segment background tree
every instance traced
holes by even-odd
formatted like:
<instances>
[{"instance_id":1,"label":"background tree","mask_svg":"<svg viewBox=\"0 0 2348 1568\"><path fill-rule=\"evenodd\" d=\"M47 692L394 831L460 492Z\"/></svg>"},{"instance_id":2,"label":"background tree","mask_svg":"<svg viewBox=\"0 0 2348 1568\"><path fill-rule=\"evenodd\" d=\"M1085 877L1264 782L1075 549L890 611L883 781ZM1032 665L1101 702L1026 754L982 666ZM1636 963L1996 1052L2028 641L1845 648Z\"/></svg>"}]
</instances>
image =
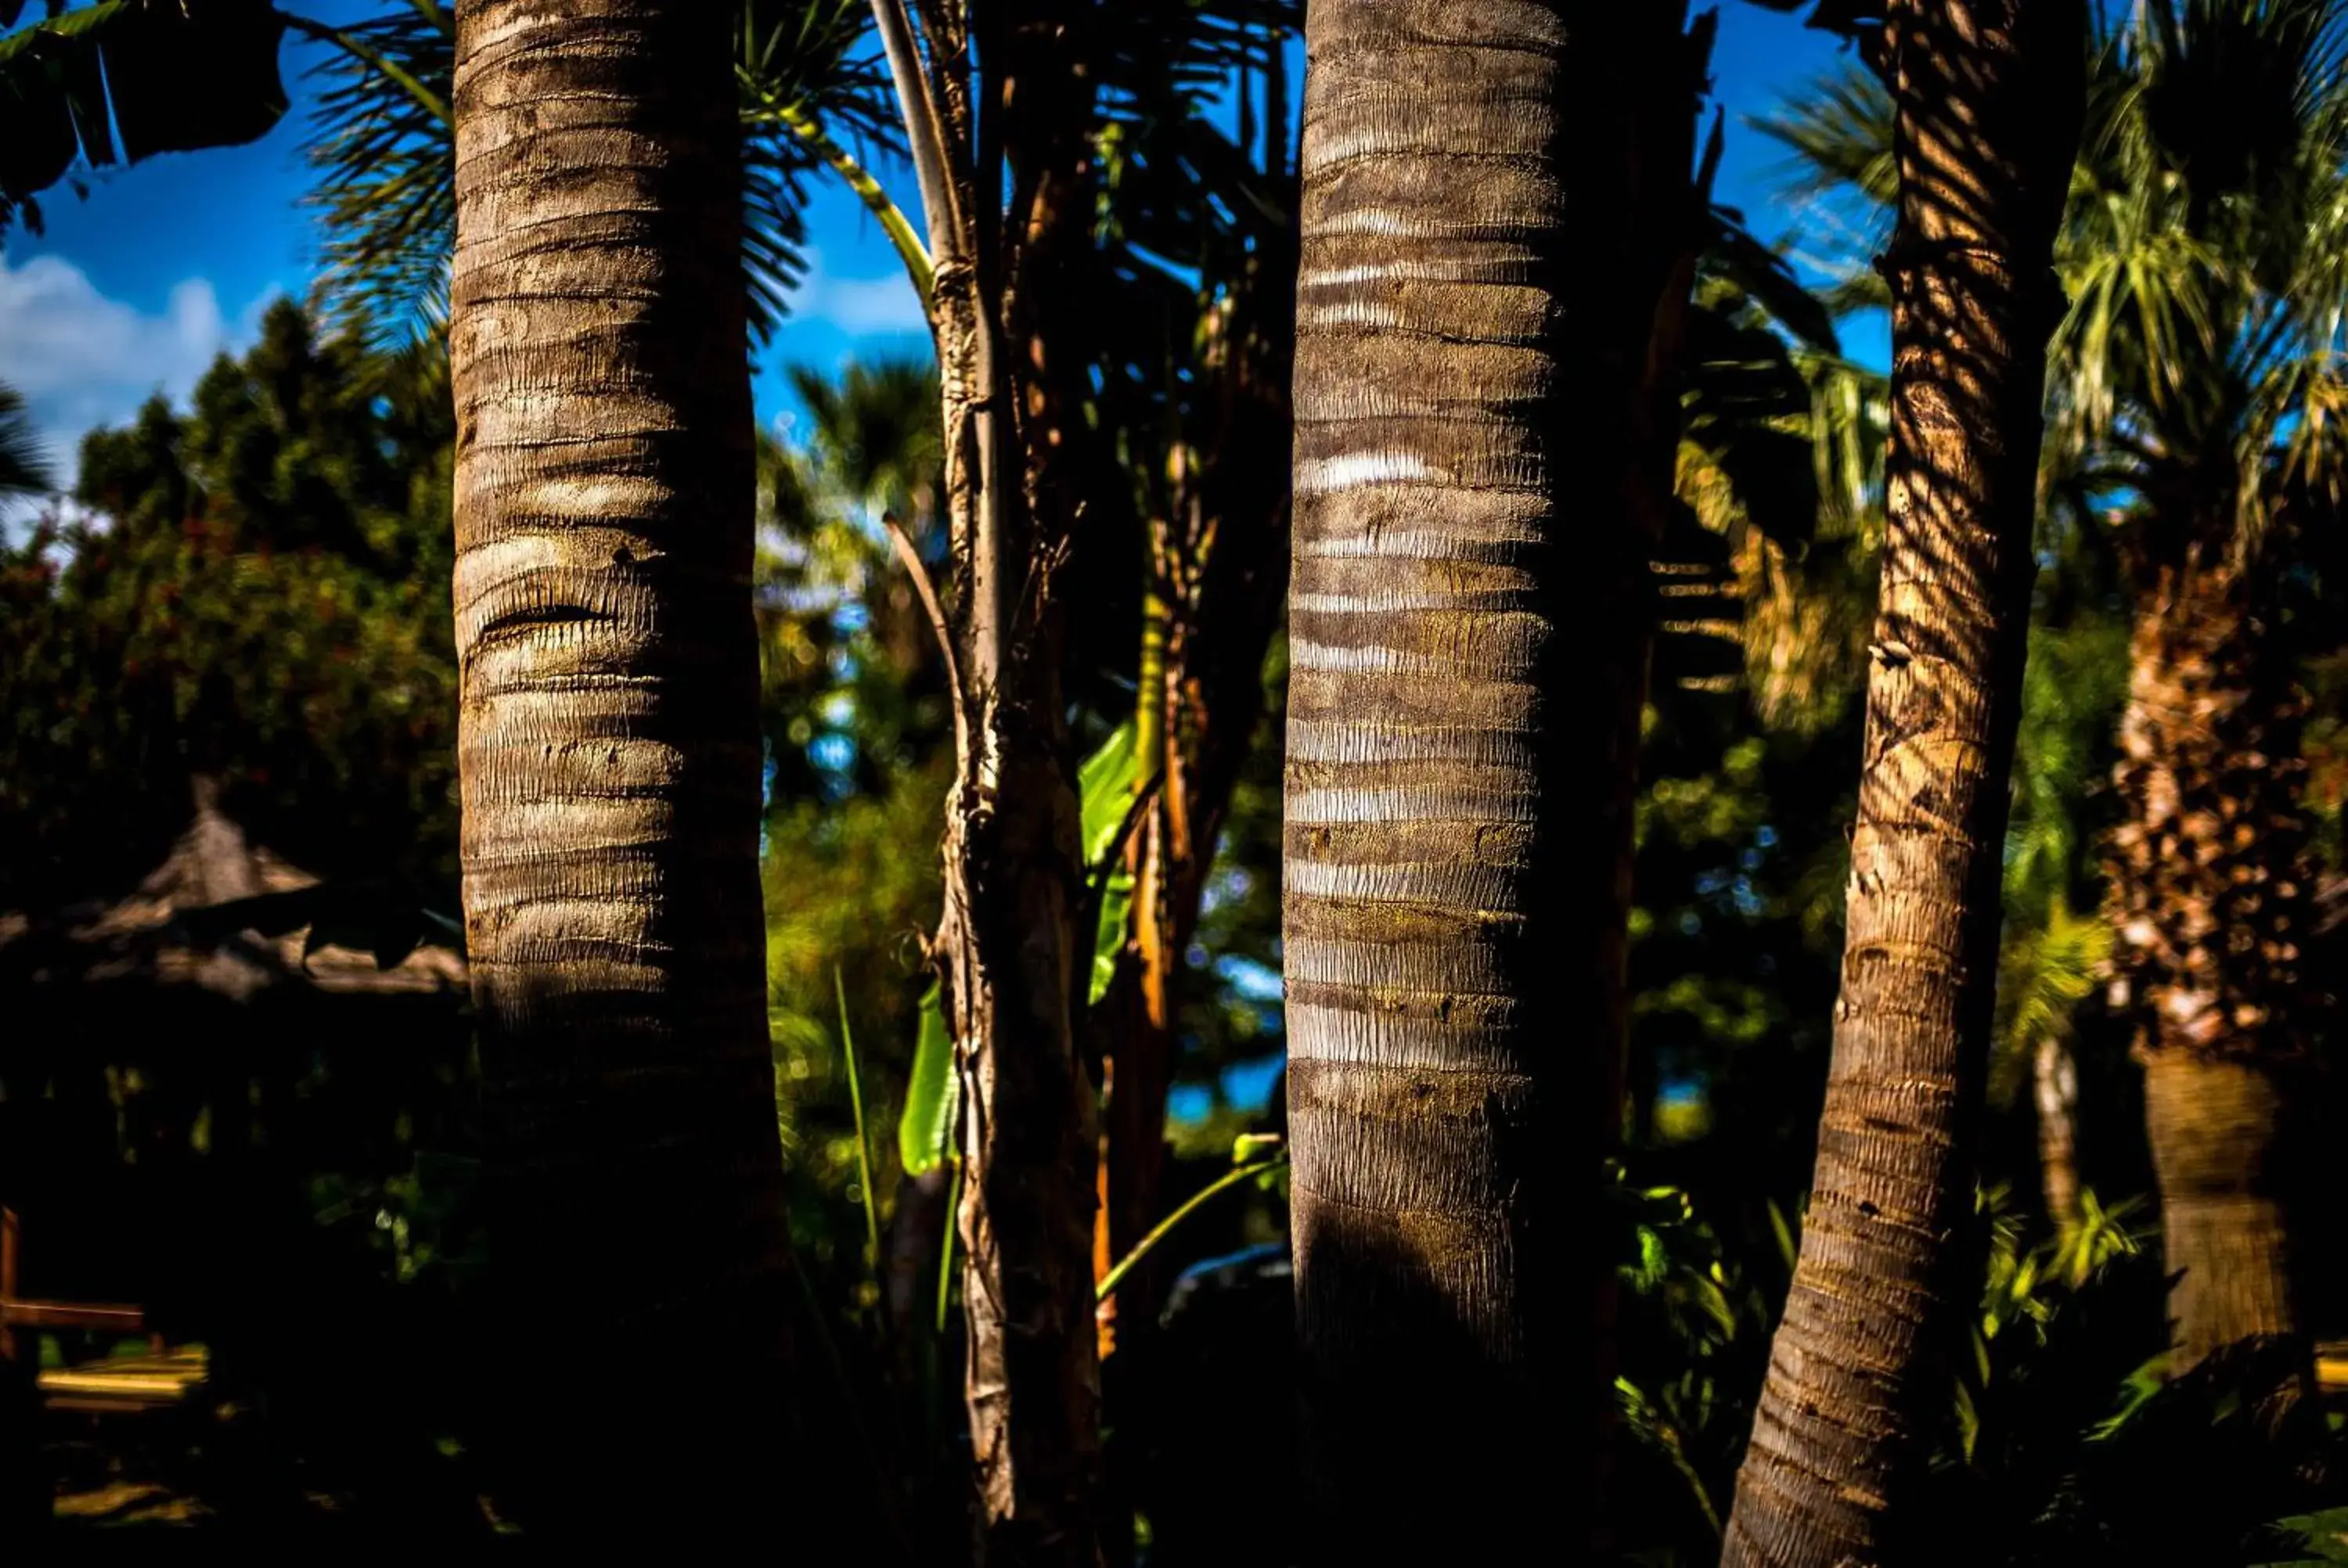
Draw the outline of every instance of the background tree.
<instances>
[{"instance_id":1,"label":"background tree","mask_svg":"<svg viewBox=\"0 0 2348 1568\"><path fill-rule=\"evenodd\" d=\"M49 492L53 484L46 460L25 411L22 395L5 385L0 385L0 497L14 498L35 497Z\"/></svg>"},{"instance_id":2,"label":"background tree","mask_svg":"<svg viewBox=\"0 0 2348 1568\"><path fill-rule=\"evenodd\" d=\"M2260 6L2164 0L2117 18L2100 42L2082 158L2060 245L2061 268L2075 302L2054 347L2048 484L2060 527L2102 538L2121 567L2115 593L2135 630L2116 780L2126 808L2106 842L2106 881L2122 1006L2137 1022L2172 1264L2179 1269L2180 1367L2233 1337L2300 1327L2306 1245L2292 1246L2292 1104L2304 1109L2310 997L2301 978L2311 876L2293 679L2316 645L2289 625L2290 584L2322 579L2339 455L2328 413L2337 352L2333 313L2342 263L2335 193L2343 168L2339 7L2316 1ZM1881 96L1862 78L1846 76L1775 128L1817 172L1813 193L1841 185L1882 199Z\"/></svg>"},{"instance_id":3,"label":"background tree","mask_svg":"<svg viewBox=\"0 0 2348 1568\"><path fill-rule=\"evenodd\" d=\"M437 351L374 354L346 337L320 337L295 305L281 302L263 318L259 342L241 361L221 357L200 382L185 414L152 401L131 424L85 441L73 516L38 518L8 551L12 599L0 641L0 682L8 693L0 829L25 849L5 857L0 898L34 907L112 891L149 869L188 822L191 774L210 774L254 837L324 876L398 885L437 908L455 909L454 680L445 594L451 422L445 363Z\"/></svg>"},{"instance_id":4,"label":"background tree","mask_svg":"<svg viewBox=\"0 0 2348 1568\"><path fill-rule=\"evenodd\" d=\"M2295 1256L2311 1041L2302 962L2312 914L2295 661L2283 625L2283 584L2310 559L2294 536L2327 519L2312 495L2337 492L2342 456L2321 413L2337 373L2337 301L2348 264L2340 200L2348 173L2348 97L2340 81L2342 8L2315 2L2250 7L2190 0L2144 6L2109 51L2071 243L2081 303L2063 344L2062 432L2081 490L2092 483L2129 498L2116 518L2136 613L2116 778L2124 815L2107 843L2116 964L2136 1021L2168 1268L2183 1273L2171 1296L2182 1368L2243 1336L2304 1331L2306 1258Z\"/></svg>"}]
</instances>

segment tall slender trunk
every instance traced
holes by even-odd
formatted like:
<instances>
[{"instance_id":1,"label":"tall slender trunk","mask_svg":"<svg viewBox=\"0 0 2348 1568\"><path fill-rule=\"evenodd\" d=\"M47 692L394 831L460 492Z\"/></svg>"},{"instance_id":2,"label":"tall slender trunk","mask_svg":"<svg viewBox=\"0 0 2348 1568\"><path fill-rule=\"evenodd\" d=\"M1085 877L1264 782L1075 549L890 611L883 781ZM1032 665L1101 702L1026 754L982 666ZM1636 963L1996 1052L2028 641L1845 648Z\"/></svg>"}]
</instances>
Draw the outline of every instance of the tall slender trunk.
<instances>
[{"instance_id":1,"label":"tall slender trunk","mask_svg":"<svg viewBox=\"0 0 2348 1568\"><path fill-rule=\"evenodd\" d=\"M1430 1551L1468 1557L1591 1524L1596 1489L1585 1466L1565 1501L1532 1430L1596 1430L1606 1404L1599 1170L1618 1132L1629 815L1652 608L1645 577L1677 434L1672 365L1696 231L1688 179L1699 66L1677 5L1595 8L1504 0L1466 8L1421 0L1325 0L1308 12L1283 907L1298 1319L1312 1543L1331 1562Z\"/></svg>"},{"instance_id":2,"label":"tall slender trunk","mask_svg":"<svg viewBox=\"0 0 2348 1568\"><path fill-rule=\"evenodd\" d=\"M968 1344L965 1386L980 1488L983 1560L1024 1564L1094 1563L1099 1389L1092 1296L1094 1101L1075 1029L1089 951L1076 934L1084 898L1077 807L1068 772L1059 671L1061 608L1049 594L1048 547L1010 497L987 508L983 492L955 484L950 466L949 520L958 553L972 564L965 579L965 669L992 669L992 678L966 673L973 743L947 810L947 909L936 944L963 1087L959 1147L967 1174L959 1218ZM949 439L986 439L977 381L967 369L948 399ZM979 651L987 626L979 603L1001 593L993 656ZM1025 579L1014 599L1004 586ZM1007 450L995 473L1014 466Z\"/></svg>"},{"instance_id":3,"label":"tall slender trunk","mask_svg":"<svg viewBox=\"0 0 2348 1568\"><path fill-rule=\"evenodd\" d=\"M2252 593L2264 576L2193 557L2155 573L2137 610L2129 695L2115 776L2126 815L2112 835L2108 869L2117 968L2141 1020L2136 1051L2146 1071L2147 1125L2162 1202L2167 1268L2182 1276L2171 1292L2178 1371L2239 1337L2301 1333L2291 1236L2296 1116L2307 1095L2299 965L2312 917L2308 815L2301 796L2299 707L2268 646L2268 618Z\"/></svg>"},{"instance_id":4,"label":"tall slender trunk","mask_svg":"<svg viewBox=\"0 0 2348 1568\"><path fill-rule=\"evenodd\" d=\"M2051 249L2079 135L2085 21L2082 5L2006 0L1892 0L1885 43L1895 107L1900 208L1886 269L1894 306L1888 526L1848 897L1846 948L1814 1184L1794 1281L1778 1331L1724 1546L1726 1568L1920 1562L1931 1553L1909 1498L1945 1397L1941 1358L1971 1307L1968 1261L1949 1242L1965 1231L1996 978L2007 782L2021 711L2045 347L2055 319Z\"/></svg>"},{"instance_id":5,"label":"tall slender trunk","mask_svg":"<svg viewBox=\"0 0 2348 1568\"><path fill-rule=\"evenodd\" d=\"M1076 929L1085 884L1060 677L1066 613L1057 581L1074 517L1051 431L1066 415L1054 377L1066 375L1035 322L1046 306L1022 297L1023 283L1048 284L1054 250L1082 220L1082 164L1090 83L1070 81L1063 17L1048 4L976 15L992 30L976 60L959 9L922 5L919 36L903 0L872 0L921 185L936 277L930 314L942 379L946 516L958 575L954 622L957 775L945 809L943 914L933 948L962 1088L958 1146L965 1173L959 1217L966 1328L965 1397L974 1456L980 1559L1016 1564L1096 1563L1099 1381L1093 1326L1094 1102L1074 1026L1087 969ZM1030 205L1006 214L1006 188Z\"/></svg>"},{"instance_id":6,"label":"tall slender trunk","mask_svg":"<svg viewBox=\"0 0 2348 1568\"><path fill-rule=\"evenodd\" d=\"M774 1085L765 1019L758 836L757 663L750 600L752 433L739 253L739 155L725 9L675 0L460 0L455 76L457 240L450 339L458 422L456 617L460 671L464 896L493 1162L493 1256L508 1353L496 1361L499 1405L531 1422L516 1505L526 1526L552 1535L729 1528L770 1507L787 1425L786 1242ZM678 1347L725 1345L724 1377L679 1376Z\"/></svg>"}]
</instances>

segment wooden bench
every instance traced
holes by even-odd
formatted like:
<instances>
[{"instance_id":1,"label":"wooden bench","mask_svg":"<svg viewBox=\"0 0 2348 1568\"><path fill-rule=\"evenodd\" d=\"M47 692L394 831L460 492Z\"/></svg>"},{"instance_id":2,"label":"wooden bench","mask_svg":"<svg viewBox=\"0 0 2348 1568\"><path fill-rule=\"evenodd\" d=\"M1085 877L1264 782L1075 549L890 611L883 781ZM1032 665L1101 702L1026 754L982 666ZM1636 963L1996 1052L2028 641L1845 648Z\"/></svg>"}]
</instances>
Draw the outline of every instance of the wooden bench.
<instances>
[{"instance_id":1,"label":"wooden bench","mask_svg":"<svg viewBox=\"0 0 2348 1568\"><path fill-rule=\"evenodd\" d=\"M21 1224L15 1212L0 1207L0 1363L32 1358L34 1387L42 1406L53 1409L101 1415L157 1409L180 1405L204 1378L208 1361L201 1347L170 1348L149 1327L144 1308L135 1305L37 1300L23 1296L19 1285ZM110 1357L63 1368L38 1368L40 1330L76 1329L111 1335L116 1339L144 1337L149 1354L129 1358Z\"/></svg>"}]
</instances>

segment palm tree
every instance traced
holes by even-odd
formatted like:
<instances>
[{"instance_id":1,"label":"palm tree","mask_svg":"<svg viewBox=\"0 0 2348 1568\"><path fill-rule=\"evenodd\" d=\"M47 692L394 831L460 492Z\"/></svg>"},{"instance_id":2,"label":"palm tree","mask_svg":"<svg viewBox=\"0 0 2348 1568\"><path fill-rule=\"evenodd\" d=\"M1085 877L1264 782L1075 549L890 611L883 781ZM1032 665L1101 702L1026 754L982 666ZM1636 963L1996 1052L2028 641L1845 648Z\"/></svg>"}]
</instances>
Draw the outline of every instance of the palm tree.
<instances>
[{"instance_id":1,"label":"palm tree","mask_svg":"<svg viewBox=\"0 0 2348 1568\"><path fill-rule=\"evenodd\" d=\"M2348 273L2348 87L2340 68L2344 8L2335 0L2147 0L2101 42L2086 134L2058 255L2074 304L2054 343L2048 490L2074 527L2109 534L2126 565L2134 628L2116 779L2125 815L2105 859L2118 1001L2135 1014L2163 1218L2181 1368L2230 1339L2299 1328L2290 1186L2300 1162L2291 1142L2307 1061L2299 951L2310 924L2298 725L2276 595L2299 566L2310 504L2332 504L2348 467L2338 436L2340 282ZM1880 93L1852 76L1772 128L1811 166L1813 192L1841 184L1881 199Z\"/></svg>"},{"instance_id":2,"label":"palm tree","mask_svg":"<svg viewBox=\"0 0 2348 1568\"><path fill-rule=\"evenodd\" d=\"M319 179L304 200L321 217L318 303L337 321L386 339L437 336L445 317L447 271L453 225L453 128L449 102L455 44L454 9L441 0L388 0L384 11L342 26L248 0L100 0L69 10L49 5L38 20L0 36L0 230L16 214L38 227L38 193L79 164L93 170L164 152L233 145L268 133L287 108L278 61L288 34L326 47L306 151ZM763 337L786 311L785 292L800 272L805 230L800 211L807 179L829 167L863 190L870 185L835 138L887 141L875 63L853 51L867 24L862 0L734 0L734 83L744 141L742 246L753 329ZM187 94L175 84L191 73L202 75L207 90ZM22 5L0 6L12 20Z\"/></svg>"},{"instance_id":3,"label":"palm tree","mask_svg":"<svg viewBox=\"0 0 2348 1568\"><path fill-rule=\"evenodd\" d=\"M1283 914L1298 1330L1305 1402L1310 1539L1333 1562L1437 1548L1456 1556L1532 1538L1556 1516L1558 1485L1523 1434L1567 1421L1594 1435L1611 1401L1601 1285L1564 1233L1602 1202L1598 1171L1618 1128L1629 810L1653 608L1646 567L1669 504L1678 438L1676 352L1704 215L1690 177L1706 38L1686 34L1684 5L1566 8L1332 0L1310 8L1303 179ZM1595 1514L1586 1492L1565 1512L1581 1530Z\"/></svg>"},{"instance_id":4,"label":"palm tree","mask_svg":"<svg viewBox=\"0 0 2348 1568\"><path fill-rule=\"evenodd\" d=\"M2282 588L2312 501L2336 493L2348 466L2327 414L2340 385L2340 300L2348 272L2348 87L2341 70L2346 8L2334 0L2150 0L2108 49L2067 247L2079 304L2061 345L2058 420L2072 488L2121 492L2120 538L2135 596L2129 684L2115 775L2123 813L2106 861L2119 987L2134 1014L2163 1227L2180 1368L2245 1336L2303 1333L2293 1233L2294 1107L2305 1100L2308 1026L2299 957L2311 927L2310 815L2301 794L2300 700L2279 637Z\"/></svg>"},{"instance_id":5,"label":"palm tree","mask_svg":"<svg viewBox=\"0 0 2348 1568\"><path fill-rule=\"evenodd\" d=\"M1896 0L1888 8L1882 53L1896 113L1897 223L1885 267L1892 290L1894 348L1888 520L1847 910L1844 967L1810 1208L1723 1548L1727 1567L1900 1562L1923 1550L1900 1542L1901 1503L1927 1456L1928 1424L1945 1399L1938 1370L1969 1309L1961 1262L1948 1245L1972 1201L1972 1135L1984 1091L1997 958L2006 778L2021 714L2045 343L2058 318L2049 264L2079 132L2085 6L1983 0L1947 5Z\"/></svg>"},{"instance_id":6,"label":"palm tree","mask_svg":"<svg viewBox=\"0 0 2348 1568\"><path fill-rule=\"evenodd\" d=\"M499 1305L530 1355L502 1365L504 1407L532 1416L524 1519L557 1532L650 1530L659 1519L744 1524L775 1483L786 1413L783 1193L765 1008L758 872L757 659L751 610L752 435L738 247L740 162L726 13L680 0L469 0L458 9L453 106L458 133L450 348L458 422L456 594L465 901L494 1172ZM727 1347L723 1378L680 1377L659 1356L680 1339Z\"/></svg>"},{"instance_id":7,"label":"palm tree","mask_svg":"<svg viewBox=\"0 0 2348 1568\"><path fill-rule=\"evenodd\" d=\"M55 487L45 452L26 412L23 395L6 384L0 384L0 501L48 495Z\"/></svg>"}]
</instances>

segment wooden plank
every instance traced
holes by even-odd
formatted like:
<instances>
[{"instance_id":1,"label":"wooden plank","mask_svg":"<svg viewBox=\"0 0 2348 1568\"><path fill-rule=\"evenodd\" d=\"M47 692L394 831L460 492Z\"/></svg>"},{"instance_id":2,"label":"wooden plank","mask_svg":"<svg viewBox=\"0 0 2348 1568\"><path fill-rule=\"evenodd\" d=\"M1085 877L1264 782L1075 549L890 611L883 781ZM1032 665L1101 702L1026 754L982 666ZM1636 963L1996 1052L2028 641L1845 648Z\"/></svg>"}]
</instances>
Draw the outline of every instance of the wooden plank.
<instances>
[{"instance_id":1,"label":"wooden plank","mask_svg":"<svg viewBox=\"0 0 2348 1568\"><path fill-rule=\"evenodd\" d=\"M156 1355L97 1361L39 1372L35 1382L46 1406L53 1409L92 1413L161 1408L180 1403L204 1380L209 1369L209 1354L198 1345Z\"/></svg>"},{"instance_id":2,"label":"wooden plank","mask_svg":"<svg viewBox=\"0 0 2348 1568\"><path fill-rule=\"evenodd\" d=\"M134 1305L13 1300L0 1299L0 1323L13 1327L111 1329L127 1335L144 1332L145 1319L143 1308Z\"/></svg>"}]
</instances>

